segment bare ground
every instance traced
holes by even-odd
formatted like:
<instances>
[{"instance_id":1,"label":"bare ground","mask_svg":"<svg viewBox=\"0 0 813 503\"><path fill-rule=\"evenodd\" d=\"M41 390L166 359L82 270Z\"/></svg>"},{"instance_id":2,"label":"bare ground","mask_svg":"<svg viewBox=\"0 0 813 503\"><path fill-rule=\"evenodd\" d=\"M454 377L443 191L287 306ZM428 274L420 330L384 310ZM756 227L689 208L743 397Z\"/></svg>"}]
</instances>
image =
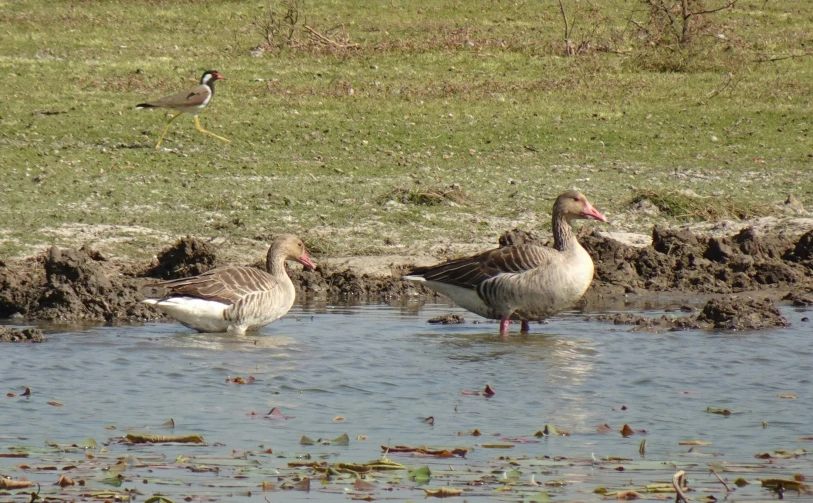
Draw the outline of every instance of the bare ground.
<instances>
[{"instance_id":1,"label":"bare ground","mask_svg":"<svg viewBox=\"0 0 813 503\"><path fill-rule=\"evenodd\" d=\"M593 257L596 267L595 280L583 303L589 308L607 299L668 294L674 298L691 298L700 305L683 309L685 315L654 320L626 313L596 318L649 330L697 328L752 329L788 325L776 308L776 302L788 302L800 307L813 305L813 223L806 218L779 226L766 221L720 224L699 229L686 227L654 227L650 236L583 229L580 240ZM163 250L149 264L109 258L91 248L63 249L55 247L30 258L0 264L0 318L12 318L17 322L140 322L162 318L142 303L147 285L157 280L198 274L223 263L216 244L188 237ZM431 292L399 278L407 267L438 262L436 256L395 256L341 257L322 260L314 272L293 268L290 273L300 296L321 296L372 301L408 296L432 296ZM500 237L500 244L522 240L540 240L532 233L511 230ZM262 259L253 264L262 268Z\"/></svg>"}]
</instances>

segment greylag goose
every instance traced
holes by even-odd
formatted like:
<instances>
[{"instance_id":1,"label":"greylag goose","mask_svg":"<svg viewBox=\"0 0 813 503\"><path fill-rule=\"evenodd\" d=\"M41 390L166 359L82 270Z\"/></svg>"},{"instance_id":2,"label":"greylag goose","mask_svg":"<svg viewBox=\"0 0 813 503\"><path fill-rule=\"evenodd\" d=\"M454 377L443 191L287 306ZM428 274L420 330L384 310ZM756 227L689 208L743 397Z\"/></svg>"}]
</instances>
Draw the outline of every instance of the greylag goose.
<instances>
[{"instance_id":1,"label":"greylag goose","mask_svg":"<svg viewBox=\"0 0 813 503\"><path fill-rule=\"evenodd\" d=\"M147 299L143 301L190 328L203 332L231 332L241 335L248 330L255 330L278 319L288 312L295 300L294 286L285 269L285 260L299 261L307 270L316 267L305 250L303 242L294 235L281 235L274 239L268 251L266 261L267 272L253 267L229 265L216 268L196 276L156 283L148 286L164 288L166 293L161 299Z\"/></svg>"},{"instance_id":2,"label":"greylag goose","mask_svg":"<svg viewBox=\"0 0 813 503\"><path fill-rule=\"evenodd\" d=\"M573 305L585 292L593 280L594 267L591 257L574 236L570 221L577 219L591 219L607 222L606 218L579 192L567 191L557 198L553 207L552 225L554 242L552 248L533 244L521 244L502 247L469 257L449 261L434 266L414 268L403 279L420 282L425 286L447 296L459 306L486 318L500 320L500 333L507 336L510 319L522 320L522 332L529 331L529 320L541 320Z\"/></svg>"},{"instance_id":3,"label":"greylag goose","mask_svg":"<svg viewBox=\"0 0 813 503\"><path fill-rule=\"evenodd\" d=\"M155 146L156 150L160 147L171 123L182 114L187 113L193 115L196 129L200 132L211 136L225 142L231 142L228 139L206 130L201 126L198 113L207 106L213 97L215 90L214 85L217 80L226 80L217 71L211 70L203 74L199 85L190 89L153 101L136 105L135 109L156 108L164 108L177 111L177 114L169 118Z\"/></svg>"}]
</instances>

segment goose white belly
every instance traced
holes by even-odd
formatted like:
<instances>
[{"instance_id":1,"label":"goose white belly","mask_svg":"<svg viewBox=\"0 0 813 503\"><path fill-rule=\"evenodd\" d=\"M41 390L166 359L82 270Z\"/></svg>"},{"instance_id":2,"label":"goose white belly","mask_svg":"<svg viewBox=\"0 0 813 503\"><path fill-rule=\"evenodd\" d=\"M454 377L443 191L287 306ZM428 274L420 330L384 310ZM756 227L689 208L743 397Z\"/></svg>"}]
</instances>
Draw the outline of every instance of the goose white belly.
<instances>
[{"instance_id":1,"label":"goose white belly","mask_svg":"<svg viewBox=\"0 0 813 503\"><path fill-rule=\"evenodd\" d=\"M239 331L232 321L225 319L225 311L231 305L215 301L183 296L160 299L147 299L143 302L154 306L162 312L186 326L202 332L214 332Z\"/></svg>"},{"instance_id":2,"label":"goose white belly","mask_svg":"<svg viewBox=\"0 0 813 503\"><path fill-rule=\"evenodd\" d=\"M421 282L428 288L446 296L456 304L461 307L476 314L488 318L494 318L492 311L474 289L462 287L438 281L428 281L424 278L419 276L405 276L404 279Z\"/></svg>"}]
</instances>

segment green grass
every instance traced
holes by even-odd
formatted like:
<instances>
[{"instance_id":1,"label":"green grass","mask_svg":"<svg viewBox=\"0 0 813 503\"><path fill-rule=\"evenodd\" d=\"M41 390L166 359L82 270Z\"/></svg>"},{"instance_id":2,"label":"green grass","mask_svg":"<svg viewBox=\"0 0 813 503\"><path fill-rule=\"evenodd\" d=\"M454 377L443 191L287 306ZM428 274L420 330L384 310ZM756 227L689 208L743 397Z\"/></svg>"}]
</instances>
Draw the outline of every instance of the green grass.
<instances>
[{"instance_id":1,"label":"green grass","mask_svg":"<svg viewBox=\"0 0 813 503\"><path fill-rule=\"evenodd\" d=\"M556 3L439 1L423 6L407 0L308 2L301 9L301 22L336 39L358 44L357 49L319 47L299 27L298 46L252 56L249 51L265 42L255 26L271 4L252 2L0 2L0 83L4 93L0 105L0 257L28 256L46 244L91 243L119 256L146 258L180 234L226 238L233 244L258 242L274 232L297 232L329 254L378 254L426 251L435 243L485 243L512 226L548 229L551 201L565 188L578 187L623 230L647 231L652 222L677 222L680 215L645 216L631 211L628 202L643 190L670 195L684 189L740 207L766 209L792 192L806 207L813 206L813 147L809 139L813 70L809 56L766 62L768 57L803 54L813 31L813 5L806 1L739 1L735 10L708 17L691 47L652 44L628 27L629 16L645 23L646 13L637 2L606 0L569 10L576 40L585 49L576 57L563 57L562 24ZM188 115L172 123L162 151L152 149L165 120L161 111L133 111L134 104L193 86L205 69L218 69L226 78L201 120L205 128L232 140L228 145L196 132ZM463 190L464 202L441 198L422 204L421 189L437 194L456 183Z\"/></svg>"}]
</instances>

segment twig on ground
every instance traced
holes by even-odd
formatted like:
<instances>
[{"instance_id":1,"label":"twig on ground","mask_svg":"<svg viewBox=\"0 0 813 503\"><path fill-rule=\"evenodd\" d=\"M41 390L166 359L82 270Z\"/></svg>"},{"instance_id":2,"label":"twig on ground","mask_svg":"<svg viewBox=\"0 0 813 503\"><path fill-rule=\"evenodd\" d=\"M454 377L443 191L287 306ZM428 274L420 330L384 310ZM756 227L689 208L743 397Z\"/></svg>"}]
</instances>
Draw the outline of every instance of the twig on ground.
<instances>
[{"instance_id":1,"label":"twig on ground","mask_svg":"<svg viewBox=\"0 0 813 503\"><path fill-rule=\"evenodd\" d=\"M710 470L724 486L727 492L727 493L731 492L730 488L728 486L722 478L718 475L716 471L712 468Z\"/></svg>"},{"instance_id":2,"label":"twig on ground","mask_svg":"<svg viewBox=\"0 0 813 503\"><path fill-rule=\"evenodd\" d=\"M688 503L689 501L685 494L683 490L686 480L686 476L685 471L681 470L673 474L672 482L676 492L676 503L682 502L684 503Z\"/></svg>"}]
</instances>

